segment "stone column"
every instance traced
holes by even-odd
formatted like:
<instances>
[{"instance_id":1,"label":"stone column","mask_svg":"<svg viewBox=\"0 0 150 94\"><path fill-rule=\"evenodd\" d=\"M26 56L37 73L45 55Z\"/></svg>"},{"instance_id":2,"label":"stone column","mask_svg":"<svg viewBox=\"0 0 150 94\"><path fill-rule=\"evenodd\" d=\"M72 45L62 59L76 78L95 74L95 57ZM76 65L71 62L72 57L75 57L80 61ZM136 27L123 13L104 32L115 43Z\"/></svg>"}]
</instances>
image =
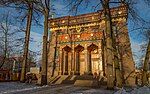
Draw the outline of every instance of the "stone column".
<instances>
[{"instance_id":1,"label":"stone column","mask_svg":"<svg viewBox=\"0 0 150 94\"><path fill-rule=\"evenodd\" d=\"M74 75L76 72L76 60L77 56L76 55L76 50L74 53L74 68L73 66L74 70Z\"/></svg>"},{"instance_id":2,"label":"stone column","mask_svg":"<svg viewBox=\"0 0 150 94\"><path fill-rule=\"evenodd\" d=\"M104 77L105 73L105 64L102 59L104 59L104 57L102 57L102 50L100 49L98 49L98 53L99 61L99 71L100 75L103 75Z\"/></svg>"},{"instance_id":3,"label":"stone column","mask_svg":"<svg viewBox=\"0 0 150 94\"><path fill-rule=\"evenodd\" d=\"M78 75L80 74L80 63L79 65L80 61L80 54L77 50L76 55L76 70L75 74Z\"/></svg>"},{"instance_id":4,"label":"stone column","mask_svg":"<svg viewBox=\"0 0 150 94\"><path fill-rule=\"evenodd\" d=\"M87 72L90 76L92 74L92 70L91 57L91 51L87 51Z\"/></svg>"},{"instance_id":5,"label":"stone column","mask_svg":"<svg viewBox=\"0 0 150 94\"><path fill-rule=\"evenodd\" d=\"M88 61L88 58L87 60L88 56L87 53L88 55L87 49L85 49L84 52L85 56L84 54L85 62L85 73L87 73L88 69L87 71L87 67L88 63L87 65Z\"/></svg>"},{"instance_id":6,"label":"stone column","mask_svg":"<svg viewBox=\"0 0 150 94\"><path fill-rule=\"evenodd\" d=\"M60 53L59 58L59 75L63 74L62 73L62 69L61 71L62 66L62 62L63 64L62 59L62 50L60 48L60 52L59 55Z\"/></svg>"},{"instance_id":7,"label":"stone column","mask_svg":"<svg viewBox=\"0 0 150 94\"><path fill-rule=\"evenodd\" d=\"M68 75L71 75L72 73L71 68L72 70L72 63L71 65L72 61L72 58L71 60L72 53L70 52L68 52Z\"/></svg>"},{"instance_id":8,"label":"stone column","mask_svg":"<svg viewBox=\"0 0 150 94\"><path fill-rule=\"evenodd\" d=\"M71 63L71 74L74 74L75 70L75 52L73 48L71 55L72 54L71 61L72 65Z\"/></svg>"},{"instance_id":9,"label":"stone column","mask_svg":"<svg viewBox=\"0 0 150 94\"><path fill-rule=\"evenodd\" d=\"M65 71L64 75L68 75L68 53L69 52L65 51L65 59L64 57L65 61Z\"/></svg>"},{"instance_id":10,"label":"stone column","mask_svg":"<svg viewBox=\"0 0 150 94\"><path fill-rule=\"evenodd\" d=\"M62 50L61 61L61 73L63 76L64 72L64 50Z\"/></svg>"}]
</instances>

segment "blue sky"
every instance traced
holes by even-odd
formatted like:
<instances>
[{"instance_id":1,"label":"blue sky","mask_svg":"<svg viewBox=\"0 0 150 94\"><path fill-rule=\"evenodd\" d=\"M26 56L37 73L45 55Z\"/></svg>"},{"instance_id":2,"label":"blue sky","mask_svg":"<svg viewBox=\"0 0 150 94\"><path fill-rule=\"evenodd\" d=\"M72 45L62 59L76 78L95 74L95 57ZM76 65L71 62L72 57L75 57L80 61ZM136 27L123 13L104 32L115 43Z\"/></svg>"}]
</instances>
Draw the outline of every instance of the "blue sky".
<instances>
[{"instance_id":1,"label":"blue sky","mask_svg":"<svg viewBox=\"0 0 150 94\"><path fill-rule=\"evenodd\" d=\"M131 31L135 28L139 27L139 26L134 24L132 20L131 21L129 18L128 23L129 34L131 41L132 50L138 57L134 57L135 61L139 61L139 58L142 54L140 52L140 45L144 44L146 40L142 39L144 38L142 34L141 35L142 30L137 30ZM33 25L31 30L31 34L32 38L37 42L35 43L30 43L30 48L31 50L35 50L37 51L41 50L42 45L42 41L43 27L35 26ZM57 13L53 16L55 17L59 17L68 15L72 15L74 13L70 13L68 12L69 8L70 7L66 7L67 5L65 1L64 3L64 0L51 0L53 1L52 4L54 5L55 13ZM138 11L138 14L147 21L149 21L150 23L150 7L143 2L143 0L136 0L137 2L138 3L133 6L136 7ZM93 6L97 5L97 1L100 1L98 0L88 0L90 1L90 5L89 3L88 7L84 7L86 6L85 4L81 4L81 6L79 6L79 9L77 15L81 14L88 13L96 11L100 9L100 6L97 7L95 11L93 8ZM8 8L0 8L0 13L3 13L9 10ZM43 18L41 18L41 24L43 24ZM66 1L68 0L65 0Z\"/></svg>"}]
</instances>

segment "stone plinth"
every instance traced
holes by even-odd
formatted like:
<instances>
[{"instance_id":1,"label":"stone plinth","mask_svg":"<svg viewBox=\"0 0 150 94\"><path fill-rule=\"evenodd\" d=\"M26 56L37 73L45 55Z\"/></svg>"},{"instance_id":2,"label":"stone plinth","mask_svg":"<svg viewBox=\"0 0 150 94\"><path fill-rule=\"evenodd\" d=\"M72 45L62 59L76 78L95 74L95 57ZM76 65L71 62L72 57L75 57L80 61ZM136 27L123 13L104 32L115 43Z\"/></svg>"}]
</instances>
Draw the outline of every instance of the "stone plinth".
<instances>
[{"instance_id":1,"label":"stone plinth","mask_svg":"<svg viewBox=\"0 0 150 94\"><path fill-rule=\"evenodd\" d=\"M79 86L92 87L97 87L98 85L98 81L94 80L76 80L74 84L75 86Z\"/></svg>"}]
</instances>

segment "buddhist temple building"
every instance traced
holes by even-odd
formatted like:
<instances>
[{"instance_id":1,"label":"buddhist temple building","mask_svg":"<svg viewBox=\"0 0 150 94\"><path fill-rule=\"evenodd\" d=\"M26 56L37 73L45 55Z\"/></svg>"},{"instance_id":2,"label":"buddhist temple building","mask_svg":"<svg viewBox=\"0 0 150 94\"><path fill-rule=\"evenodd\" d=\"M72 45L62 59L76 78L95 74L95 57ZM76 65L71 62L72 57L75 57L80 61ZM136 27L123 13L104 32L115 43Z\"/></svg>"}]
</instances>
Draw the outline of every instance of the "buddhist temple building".
<instances>
[{"instance_id":1,"label":"buddhist temple building","mask_svg":"<svg viewBox=\"0 0 150 94\"><path fill-rule=\"evenodd\" d=\"M103 41L104 39L106 26L105 25L105 19L103 11L101 11L103 10L92 13L85 14L74 16L68 16L56 18L53 18L49 19L50 38L49 41L48 50L49 48L48 57L48 71L47 75L48 77L48 81L50 81L53 71L54 69L54 75L52 76L58 76L60 77L64 75L79 75L81 76L85 74L89 75L93 75L95 73L101 76L105 76L107 73L107 62L104 58L108 56L103 54L104 46L105 45ZM134 72L135 68L132 56L132 52L131 51L129 35L128 36L127 21L128 16L127 12L128 10L126 6L119 6L121 7L116 7L111 9L112 21L113 26L113 30L115 33L116 40L118 51L119 62L123 77L125 79L125 83L129 85L134 85Z\"/></svg>"}]
</instances>

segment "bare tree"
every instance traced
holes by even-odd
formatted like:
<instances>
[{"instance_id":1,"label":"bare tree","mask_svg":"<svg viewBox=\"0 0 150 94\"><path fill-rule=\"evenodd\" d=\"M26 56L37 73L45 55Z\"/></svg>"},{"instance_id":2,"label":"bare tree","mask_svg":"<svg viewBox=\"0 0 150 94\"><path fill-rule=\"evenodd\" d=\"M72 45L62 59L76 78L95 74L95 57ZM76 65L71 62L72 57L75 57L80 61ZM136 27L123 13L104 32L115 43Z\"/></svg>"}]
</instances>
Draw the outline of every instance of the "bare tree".
<instances>
[{"instance_id":1,"label":"bare tree","mask_svg":"<svg viewBox=\"0 0 150 94\"><path fill-rule=\"evenodd\" d=\"M2 15L0 19L1 20L0 27L0 46L1 52L0 54L2 58L2 61L0 63L0 68L5 68L11 71L13 65L12 60L12 59L14 56L15 55L20 55L21 52L22 54L23 45L22 45L24 41L24 37L22 36L17 36L20 35L24 32L21 32L18 30L19 28L13 25L13 19L12 21L13 17L12 19L11 14L9 11L3 14Z\"/></svg>"},{"instance_id":2,"label":"bare tree","mask_svg":"<svg viewBox=\"0 0 150 94\"><path fill-rule=\"evenodd\" d=\"M25 43L24 50L23 61L22 66L21 77L20 81L23 82L25 82L26 68L28 53L29 41L30 35L31 23L32 19L33 7L33 0L1 0L3 1L2 4L4 6L8 6L13 8L24 9L28 11L27 16L27 23L25 33ZM26 18L26 16L23 17ZM14 5L16 6L11 6Z\"/></svg>"},{"instance_id":3,"label":"bare tree","mask_svg":"<svg viewBox=\"0 0 150 94\"><path fill-rule=\"evenodd\" d=\"M146 49L145 59L143 63L142 74L142 86L147 85L148 81L148 71L150 68L149 61L150 63L150 30L147 30L145 34L146 38L148 41L148 43Z\"/></svg>"},{"instance_id":4,"label":"bare tree","mask_svg":"<svg viewBox=\"0 0 150 94\"><path fill-rule=\"evenodd\" d=\"M144 63L143 65L142 78L142 86L147 85L148 81L148 72L149 68L150 54L150 39L147 47Z\"/></svg>"},{"instance_id":5,"label":"bare tree","mask_svg":"<svg viewBox=\"0 0 150 94\"><path fill-rule=\"evenodd\" d=\"M30 35L31 23L32 19L33 7L33 2L29 1L25 2L27 3L28 9L28 15L27 20L26 33L25 32L26 36L25 34L26 38L25 36L25 42L24 55L23 56L24 58L22 66L21 77L20 81L24 82L25 80L26 71L26 67L28 55L28 53L29 41Z\"/></svg>"},{"instance_id":6,"label":"bare tree","mask_svg":"<svg viewBox=\"0 0 150 94\"><path fill-rule=\"evenodd\" d=\"M25 9L28 10L26 31L26 39L25 43L24 56L24 60L22 70L22 74L21 81L24 81L25 79L25 70L27 58L28 50L29 40L30 34L30 30L32 18L33 8L38 14L39 12L44 15L44 27L43 42L43 47L42 62L43 62L42 65L43 66L42 69L42 79L41 83L42 85L47 84L47 47L48 31L48 21L50 9L50 0L3 0L1 1L2 5L8 5L12 4L13 5L15 3L16 6L15 7L13 6L9 6L9 7L16 8L16 7L21 9ZM25 18L26 18L26 16L22 17Z\"/></svg>"},{"instance_id":7,"label":"bare tree","mask_svg":"<svg viewBox=\"0 0 150 94\"><path fill-rule=\"evenodd\" d=\"M50 0L37 0L36 3L37 1L35 8L37 11L41 12L44 16L44 28L43 39L43 43L42 58L42 65L41 80L41 85L46 85L47 83L47 58L48 50L47 46L48 38L48 22L51 5L50 6L51 2Z\"/></svg>"},{"instance_id":8,"label":"bare tree","mask_svg":"<svg viewBox=\"0 0 150 94\"><path fill-rule=\"evenodd\" d=\"M56 37L55 41L54 54L54 58L53 62L52 73L51 77L53 77L55 72L56 66L57 60L56 62L58 49L57 46L58 48L58 43L57 45L58 41L58 35L59 31L56 31L55 36Z\"/></svg>"}]
</instances>

